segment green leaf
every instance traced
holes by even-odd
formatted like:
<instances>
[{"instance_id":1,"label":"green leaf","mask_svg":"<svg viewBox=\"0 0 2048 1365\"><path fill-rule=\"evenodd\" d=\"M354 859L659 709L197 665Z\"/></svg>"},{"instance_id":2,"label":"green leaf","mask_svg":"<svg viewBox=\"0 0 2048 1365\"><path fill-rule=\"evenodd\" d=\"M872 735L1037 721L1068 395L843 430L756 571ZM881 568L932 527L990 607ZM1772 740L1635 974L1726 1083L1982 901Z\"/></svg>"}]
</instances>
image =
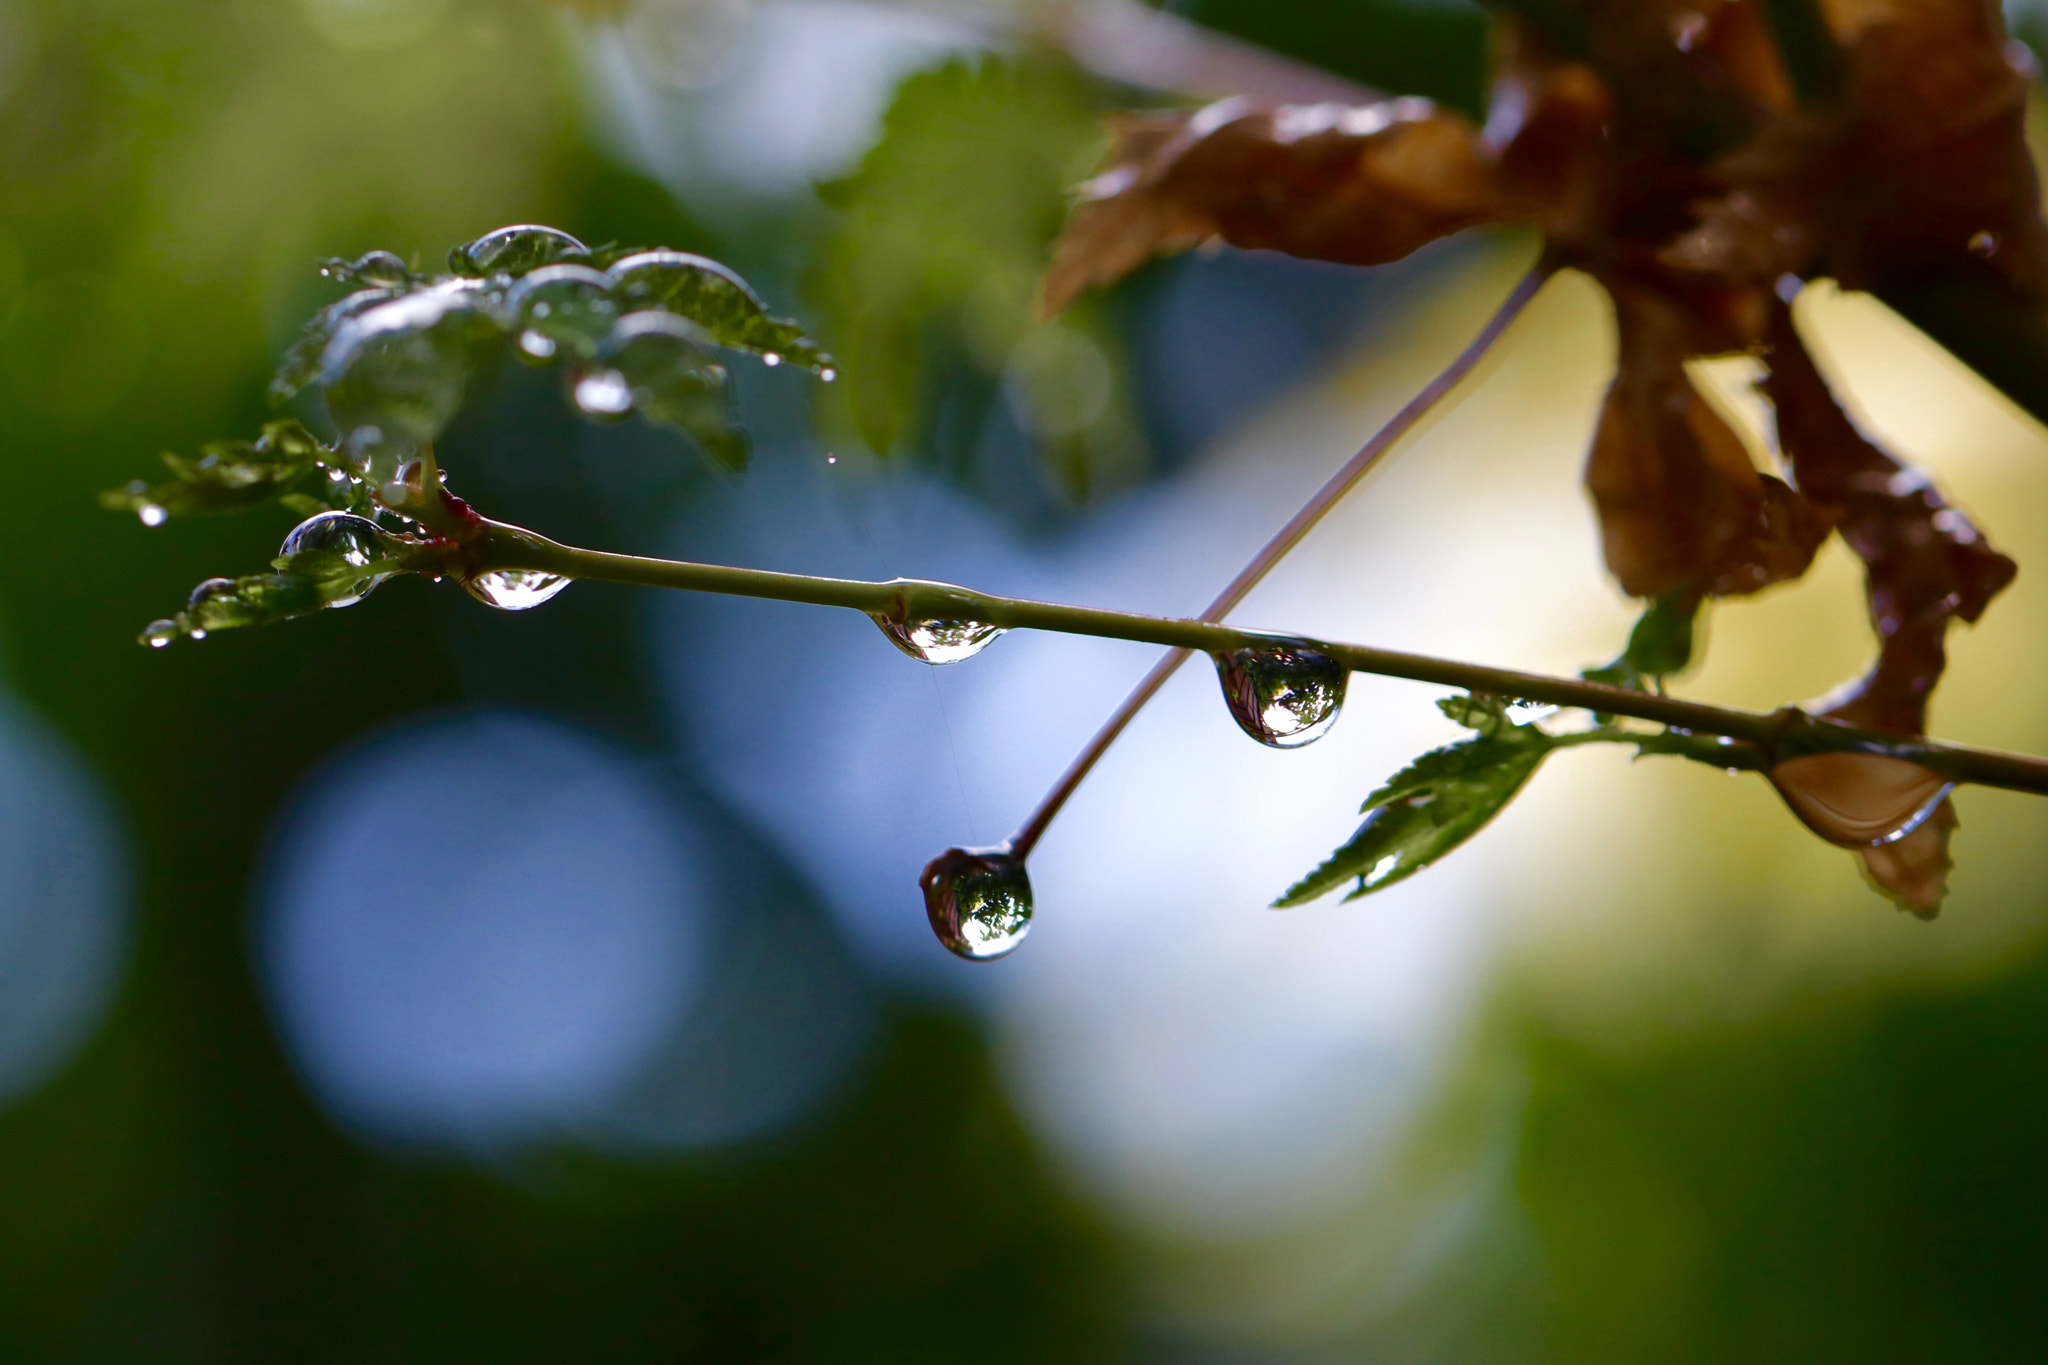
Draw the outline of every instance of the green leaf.
<instances>
[{"instance_id":1,"label":"green leaf","mask_svg":"<svg viewBox=\"0 0 2048 1365\"><path fill-rule=\"evenodd\" d=\"M348 508L362 496L351 480L334 481L328 474L338 466L333 452L325 447L299 422L284 420L267 423L256 441L223 441L206 444L197 459L165 452L161 457L173 480L153 485L140 480L100 494L100 504L110 510L133 512L151 526L172 518L236 511L276 500L298 509Z\"/></svg>"},{"instance_id":2,"label":"green leaf","mask_svg":"<svg viewBox=\"0 0 2048 1365\"><path fill-rule=\"evenodd\" d=\"M1037 284L1066 211L1068 188L1086 176L1103 143L1099 91L1071 65L1044 54L1009 59L954 60L905 80L885 118L883 135L852 175L818 188L839 219L811 290L825 308L825 325L845 363L846 376L827 419L849 424L870 449L884 456L927 443L940 413L933 376L947 375L946 391L1012 402L1057 484L1075 495L1106 491L1142 473L1144 444L1131 410L1118 346L1103 316L1085 309L1043 328L1034 322Z\"/></svg>"},{"instance_id":3,"label":"green leaf","mask_svg":"<svg viewBox=\"0 0 2048 1365\"><path fill-rule=\"evenodd\" d=\"M1478 732L1473 738L1426 753L1365 799L1365 819L1351 839L1274 903L1278 909L1305 905L1355 880L1347 901L1381 890L1428 867L1477 833L1510 802L1559 741L1533 724L1518 725L1507 718L1505 698L1456 696L1438 702L1449 718Z\"/></svg>"},{"instance_id":4,"label":"green leaf","mask_svg":"<svg viewBox=\"0 0 2048 1365\"><path fill-rule=\"evenodd\" d=\"M1661 689L1661 679L1684 672L1693 662L1697 641L1697 618L1703 599L1696 593L1677 593L1653 601L1634 626L1623 653L1607 666L1582 671L1586 680L1639 690Z\"/></svg>"}]
</instances>

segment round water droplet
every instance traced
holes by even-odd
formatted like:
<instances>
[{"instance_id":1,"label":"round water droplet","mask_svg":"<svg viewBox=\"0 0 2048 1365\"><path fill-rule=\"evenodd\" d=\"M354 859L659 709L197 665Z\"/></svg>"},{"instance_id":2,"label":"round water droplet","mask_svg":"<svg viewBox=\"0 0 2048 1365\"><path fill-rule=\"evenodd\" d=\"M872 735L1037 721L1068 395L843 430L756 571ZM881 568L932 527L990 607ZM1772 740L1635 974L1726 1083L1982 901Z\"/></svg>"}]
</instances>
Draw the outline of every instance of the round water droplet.
<instances>
[{"instance_id":1,"label":"round water droplet","mask_svg":"<svg viewBox=\"0 0 2048 1365\"><path fill-rule=\"evenodd\" d=\"M551 360L557 354L558 346L554 339L539 330L529 328L519 333L518 344L522 355L541 361Z\"/></svg>"},{"instance_id":2,"label":"round water droplet","mask_svg":"<svg viewBox=\"0 0 2048 1365\"><path fill-rule=\"evenodd\" d=\"M355 278L368 286L401 286L409 281L410 275L404 260L390 251L372 250L359 257L349 268Z\"/></svg>"},{"instance_id":3,"label":"round water droplet","mask_svg":"<svg viewBox=\"0 0 2048 1365\"><path fill-rule=\"evenodd\" d=\"M575 379L572 390L574 404L587 416L599 420L621 420L633 411L633 396L631 388L624 376L614 369L602 368L584 372Z\"/></svg>"},{"instance_id":4,"label":"round water droplet","mask_svg":"<svg viewBox=\"0 0 2048 1365\"><path fill-rule=\"evenodd\" d=\"M973 657L1004 632L1003 628L981 621L958 619L914 619L900 623L881 613L872 613L873 618L888 638L910 657L935 665L955 663Z\"/></svg>"},{"instance_id":5,"label":"round water droplet","mask_svg":"<svg viewBox=\"0 0 2048 1365\"><path fill-rule=\"evenodd\" d=\"M465 245L454 248L449 255L449 268L458 275L482 276L497 272L519 275L567 257L588 254L585 245L564 231L540 225L512 225L491 232Z\"/></svg>"},{"instance_id":6,"label":"round water droplet","mask_svg":"<svg viewBox=\"0 0 2048 1365\"><path fill-rule=\"evenodd\" d=\"M393 559L396 548L388 535L371 520L348 512L326 511L305 520L288 535L280 548L279 559L310 552L326 552L337 560L332 569L364 568ZM328 586L327 606L345 607L356 603L393 575L393 569L354 576L343 571ZM311 570L317 576L324 572L320 566Z\"/></svg>"},{"instance_id":7,"label":"round water droplet","mask_svg":"<svg viewBox=\"0 0 2048 1365\"><path fill-rule=\"evenodd\" d=\"M168 519L168 512L163 506L152 503L142 503L136 507L137 517L144 526L153 528L163 526Z\"/></svg>"},{"instance_id":8,"label":"round water droplet","mask_svg":"<svg viewBox=\"0 0 2048 1365\"><path fill-rule=\"evenodd\" d=\"M689 253L659 249L626 257L614 263L606 273L618 295L640 306L664 308L703 320L709 324L749 318L766 311L764 303L739 276L717 261Z\"/></svg>"},{"instance_id":9,"label":"round water droplet","mask_svg":"<svg viewBox=\"0 0 2048 1365\"><path fill-rule=\"evenodd\" d=\"M1336 722L1344 699L1349 671L1334 658L1303 645L1281 643L1237 650L1215 655L1221 686L1232 716L1247 734L1267 745L1280 748L1300 747L1324 736Z\"/></svg>"},{"instance_id":10,"label":"round water droplet","mask_svg":"<svg viewBox=\"0 0 2048 1365\"><path fill-rule=\"evenodd\" d=\"M474 597L488 605L503 610L524 610L539 606L564 590L571 580L565 577L533 570L501 570L484 574L465 582L464 587Z\"/></svg>"},{"instance_id":11,"label":"round water droplet","mask_svg":"<svg viewBox=\"0 0 2048 1365\"><path fill-rule=\"evenodd\" d=\"M139 642L153 648L165 648L181 633L178 622L168 619L159 619L148 624L138 637Z\"/></svg>"},{"instance_id":12,"label":"round water droplet","mask_svg":"<svg viewBox=\"0 0 2048 1365\"><path fill-rule=\"evenodd\" d=\"M763 352L761 356L762 362L767 366L771 368L779 366L782 362L782 357L774 352Z\"/></svg>"},{"instance_id":13,"label":"round water droplet","mask_svg":"<svg viewBox=\"0 0 2048 1365\"><path fill-rule=\"evenodd\" d=\"M834 382L838 376L835 369L828 366L820 369L818 372L818 377L822 382L829 383Z\"/></svg>"},{"instance_id":14,"label":"round water droplet","mask_svg":"<svg viewBox=\"0 0 2048 1365\"><path fill-rule=\"evenodd\" d=\"M607 276L582 265L558 264L539 268L526 275L506 296L505 305L524 330L520 339L522 348L532 355L542 354L527 347L527 335L539 335L554 343L549 355L561 351L583 360L593 356L621 311Z\"/></svg>"},{"instance_id":15,"label":"round water droplet","mask_svg":"<svg viewBox=\"0 0 2048 1365\"><path fill-rule=\"evenodd\" d=\"M1028 931L1033 912L1032 893L1024 862L1011 854L1007 846L978 849L950 849L927 865L920 879L930 923L940 942L957 956L976 961L1001 957L1018 947Z\"/></svg>"}]
</instances>

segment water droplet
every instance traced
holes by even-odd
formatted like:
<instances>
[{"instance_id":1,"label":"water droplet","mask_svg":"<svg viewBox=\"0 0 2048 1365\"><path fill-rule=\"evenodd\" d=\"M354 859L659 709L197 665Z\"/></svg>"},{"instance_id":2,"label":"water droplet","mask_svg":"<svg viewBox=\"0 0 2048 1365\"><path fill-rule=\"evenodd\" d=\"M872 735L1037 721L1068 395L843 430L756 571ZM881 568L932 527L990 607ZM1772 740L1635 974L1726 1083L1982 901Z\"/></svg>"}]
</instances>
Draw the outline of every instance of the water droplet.
<instances>
[{"instance_id":1,"label":"water droplet","mask_svg":"<svg viewBox=\"0 0 2048 1365\"><path fill-rule=\"evenodd\" d=\"M391 251L373 250L362 255L348 267L348 273L364 284L374 286L402 286L410 280L410 274L404 260Z\"/></svg>"},{"instance_id":2,"label":"water droplet","mask_svg":"<svg viewBox=\"0 0 2048 1365\"><path fill-rule=\"evenodd\" d=\"M154 528L164 525L168 519L168 512L162 505L145 502L138 505L136 511L139 520L146 527Z\"/></svg>"},{"instance_id":3,"label":"water droplet","mask_svg":"<svg viewBox=\"0 0 2048 1365\"><path fill-rule=\"evenodd\" d=\"M472 596L492 607L504 610L526 610L540 605L560 593L572 581L566 577L533 570L501 570L483 574L465 582L464 587Z\"/></svg>"},{"instance_id":4,"label":"water droplet","mask_svg":"<svg viewBox=\"0 0 2048 1365\"><path fill-rule=\"evenodd\" d=\"M1779 763L1767 773L1770 781L1794 814L1815 833L1832 844L1854 848L1875 847L1904 838L1929 817L1955 785L1918 764L1889 756L1853 753L1826 753L1798 757Z\"/></svg>"},{"instance_id":5,"label":"water droplet","mask_svg":"<svg viewBox=\"0 0 2048 1365\"><path fill-rule=\"evenodd\" d=\"M582 360L593 356L621 311L607 276L582 265L554 264L532 271L509 292L504 304L526 330L520 337L522 348L535 355L541 354L526 347L526 334L538 334L555 344L549 355L560 349Z\"/></svg>"},{"instance_id":6,"label":"water droplet","mask_svg":"<svg viewBox=\"0 0 2048 1365\"><path fill-rule=\"evenodd\" d=\"M763 364L771 368L779 366L782 362L782 357L774 352L763 352L761 356Z\"/></svg>"},{"instance_id":7,"label":"water droplet","mask_svg":"<svg viewBox=\"0 0 2048 1365\"><path fill-rule=\"evenodd\" d=\"M1988 258L1996 254L2000 244L1998 236L1990 231L1979 231L1969 238L1966 249L1978 256Z\"/></svg>"},{"instance_id":8,"label":"water droplet","mask_svg":"<svg viewBox=\"0 0 2048 1365\"><path fill-rule=\"evenodd\" d=\"M460 407L479 346L502 335L484 292L474 281L455 280L378 304L340 324L322 353L320 375L331 414L355 462L378 483L388 481L398 465L415 456L421 443L435 439Z\"/></svg>"},{"instance_id":9,"label":"water droplet","mask_svg":"<svg viewBox=\"0 0 2048 1365\"><path fill-rule=\"evenodd\" d=\"M632 391L623 375L614 369L602 368L585 372L576 378L573 387L574 403L585 415L602 420L619 420L630 414L633 407Z\"/></svg>"},{"instance_id":10,"label":"water droplet","mask_svg":"<svg viewBox=\"0 0 2048 1365\"><path fill-rule=\"evenodd\" d=\"M987 960L1000 957L1015 949L1027 934L1033 912L1032 891L1023 861L1012 855L1007 846L978 849L951 849L928 863L920 879L930 923L941 944L957 955L970 960Z\"/></svg>"},{"instance_id":11,"label":"water droplet","mask_svg":"<svg viewBox=\"0 0 2048 1365\"><path fill-rule=\"evenodd\" d=\"M316 552L334 556L340 568L362 569L391 560L395 547L385 532L369 519L348 512L328 511L306 519L289 534L280 548L279 559ZM338 582L328 584L327 606L346 607L356 603L393 575L394 569L360 575L340 574ZM321 569L316 565L310 570L318 577Z\"/></svg>"},{"instance_id":12,"label":"water droplet","mask_svg":"<svg viewBox=\"0 0 2048 1365\"><path fill-rule=\"evenodd\" d=\"M826 383L834 382L838 376L835 369L828 366L819 370L818 375L819 379Z\"/></svg>"},{"instance_id":13,"label":"water droplet","mask_svg":"<svg viewBox=\"0 0 2048 1365\"><path fill-rule=\"evenodd\" d=\"M714 327L760 315L766 306L740 277L717 261L689 253L659 249L629 256L614 263L606 272L616 292L642 306L665 308L697 318Z\"/></svg>"},{"instance_id":14,"label":"water droplet","mask_svg":"<svg viewBox=\"0 0 2048 1365\"><path fill-rule=\"evenodd\" d=\"M1301 644L1274 644L1215 654L1220 683L1232 716L1247 734L1267 745L1280 748L1300 747L1322 737L1336 723L1345 695L1349 671L1334 658Z\"/></svg>"},{"instance_id":15,"label":"water droplet","mask_svg":"<svg viewBox=\"0 0 2048 1365\"><path fill-rule=\"evenodd\" d=\"M873 618L888 638L910 657L932 665L952 664L973 657L1004 632L1003 628L977 620L925 618L899 622L882 613L872 613Z\"/></svg>"},{"instance_id":16,"label":"water droplet","mask_svg":"<svg viewBox=\"0 0 2048 1365\"><path fill-rule=\"evenodd\" d=\"M557 354L557 343L543 332L531 328L521 331L518 340L519 347L523 355L539 360L550 360Z\"/></svg>"},{"instance_id":17,"label":"water droplet","mask_svg":"<svg viewBox=\"0 0 2048 1365\"><path fill-rule=\"evenodd\" d=\"M519 275L567 257L587 254L587 248L574 237L557 229L540 225L513 225L498 229L450 251L449 266L458 275L483 276L495 272Z\"/></svg>"},{"instance_id":18,"label":"water droplet","mask_svg":"<svg viewBox=\"0 0 2048 1365\"><path fill-rule=\"evenodd\" d=\"M181 632L177 622L169 619L159 619L148 624L138 637L139 642L153 648L161 649L168 646Z\"/></svg>"}]
</instances>

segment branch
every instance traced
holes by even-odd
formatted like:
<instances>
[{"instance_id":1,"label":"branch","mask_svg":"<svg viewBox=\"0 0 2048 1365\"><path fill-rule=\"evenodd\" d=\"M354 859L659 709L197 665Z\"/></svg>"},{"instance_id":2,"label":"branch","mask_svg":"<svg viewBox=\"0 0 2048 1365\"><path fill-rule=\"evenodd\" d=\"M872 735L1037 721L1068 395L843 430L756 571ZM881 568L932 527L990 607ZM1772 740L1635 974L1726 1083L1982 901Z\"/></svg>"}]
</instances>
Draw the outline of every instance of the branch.
<instances>
[{"instance_id":1,"label":"branch","mask_svg":"<svg viewBox=\"0 0 2048 1365\"><path fill-rule=\"evenodd\" d=\"M1653 747L1727 768L1767 769L1792 757L1825 752L1858 752L1907 759L1951 780L2048 795L2048 760L1854 729L1789 707L1763 715L1596 683L1449 660L1411 653L1248 630L1222 624L1005 597L941 583L904 579L868 582L637 557L569 547L515 526L487 520L465 550L470 574L517 569L624 584L699 591L846 608L901 622L921 620L980 621L1005 629L1039 629L1216 653L1283 643L1309 646L1356 671L1638 719L1698 735L1723 736L1732 743L1678 742Z\"/></svg>"}]
</instances>

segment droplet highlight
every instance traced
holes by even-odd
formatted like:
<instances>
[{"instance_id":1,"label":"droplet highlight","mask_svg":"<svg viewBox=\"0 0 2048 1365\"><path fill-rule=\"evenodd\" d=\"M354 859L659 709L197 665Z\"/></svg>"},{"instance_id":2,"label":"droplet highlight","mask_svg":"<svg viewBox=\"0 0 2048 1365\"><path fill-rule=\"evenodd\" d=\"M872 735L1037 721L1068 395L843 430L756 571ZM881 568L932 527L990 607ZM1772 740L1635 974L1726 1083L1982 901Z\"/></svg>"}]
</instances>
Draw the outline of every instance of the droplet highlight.
<instances>
[{"instance_id":1,"label":"droplet highlight","mask_svg":"<svg viewBox=\"0 0 2048 1365\"><path fill-rule=\"evenodd\" d=\"M596 420L619 420L631 414L633 407L632 389L625 377L616 370L605 368L585 372L575 379L572 389L573 402L583 414Z\"/></svg>"},{"instance_id":2,"label":"droplet highlight","mask_svg":"<svg viewBox=\"0 0 2048 1365\"><path fill-rule=\"evenodd\" d=\"M180 633L180 627L176 621L168 619L159 619L148 624L138 637L139 642L149 647L159 649L167 647Z\"/></svg>"},{"instance_id":3,"label":"droplet highlight","mask_svg":"<svg viewBox=\"0 0 2048 1365\"><path fill-rule=\"evenodd\" d=\"M464 582L465 589L479 601L500 610L517 611L534 608L550 600L566 588L571 580L566 577L533 570L494 570Z\"/></svg>"},{"instance_id":4,"label":"droplet highlight","mask_svg":"<svg viewBox=\"0 0 2048 1365\"><path fill-rule=\"evenodd\" d=\"M565 232L543 225L511 225L492 232L450 251L449 268L458 275L482 276L497 272L518 275L568 257L586 255L588 250L582 242Z\"/></svg>"},{"instance_id":5,"label":"droplet highlight","mask_svg":"<svg viewBox=\"0 0 2048 1365\"><path fill-rule=\"evenodd\" d=\"M1245 732L1262 743L1277 748L1298 748L1321 738L1335 725L1345 697L1349 670L1337 660L1305 645L1284 643L1246 648L1214 655L1220 683L1232 717Z\"/></svg>"},{"instance_id":6,"label":"droplet highlight","mask_svg":"<svg viewBox=\"0 0 2048 1365\"><path fill-rule=\"evenodd\" d=\"M1004 633L1004 628L976 620L927 618L899 621L881 613L872 613L873 619L892 643L912 658L931 665L951 664L973 657Z\"/></svg>"},{"instance_id":7,"label":"droplet highlight","mask_svg":"<svg viewBox=\"0 0 2048 1365\"><path fill-rule=\"evenodd\" d=\"M984 961L1004 956L1019 946L1028 931L1033 913L1032 891L1024 863L1004 846L976 849L953 848L929 862L920 879L929 921L937 938L950 951L967 960Z\"/></svg>"}]
</instances>

